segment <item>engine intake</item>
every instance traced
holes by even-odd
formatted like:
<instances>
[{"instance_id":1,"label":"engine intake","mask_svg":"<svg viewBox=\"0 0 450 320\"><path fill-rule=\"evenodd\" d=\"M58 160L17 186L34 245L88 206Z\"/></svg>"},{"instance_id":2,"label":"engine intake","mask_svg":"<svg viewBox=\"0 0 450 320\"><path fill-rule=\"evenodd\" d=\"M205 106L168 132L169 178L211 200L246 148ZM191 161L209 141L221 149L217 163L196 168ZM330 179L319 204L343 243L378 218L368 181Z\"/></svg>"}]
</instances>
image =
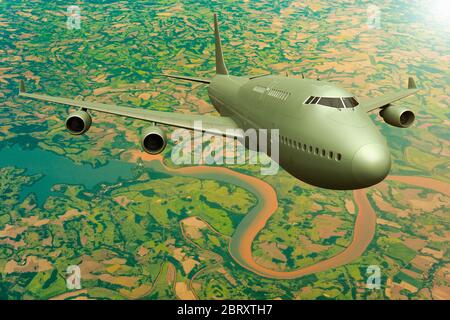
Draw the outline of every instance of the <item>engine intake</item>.
<instances>
[{"instance_id":1,"label":"engine intake","mask_svg":"<svg viewBox=\"0 0 450 320\"><path fill-rule=\"evenodd\" d=\"M415 119L414 113L410 110L404 107L393 106L389 106L380 111L380 115L384 120L387 123L393 126L402 128L406 128L411 126Z\"/></svg>"},{"instance_id":2,"label":"engine intake","mask_svg":"<svg viewBox=\"0 0 450 320\"><path fill-rule=\"evenodd\" d=\"M150 126L152 127L145 128L142 133L141 144L145 152L155 155L161 153L165 149L167 142L165 133L157 126Z\"/></svg>"},{"instance_id":3,"label":"engine intake","mask_svg":"<svg viewBox=\"0 0 450 320\"><path fill-rule=\"evenodd\" d=\"M70 133L76 135L80 135L88 131L92 123L92 119L90 115L85 111L80 110L80 111L75 112L70 114L67 118L65 124Z\"/></svg>"}]
</instances>

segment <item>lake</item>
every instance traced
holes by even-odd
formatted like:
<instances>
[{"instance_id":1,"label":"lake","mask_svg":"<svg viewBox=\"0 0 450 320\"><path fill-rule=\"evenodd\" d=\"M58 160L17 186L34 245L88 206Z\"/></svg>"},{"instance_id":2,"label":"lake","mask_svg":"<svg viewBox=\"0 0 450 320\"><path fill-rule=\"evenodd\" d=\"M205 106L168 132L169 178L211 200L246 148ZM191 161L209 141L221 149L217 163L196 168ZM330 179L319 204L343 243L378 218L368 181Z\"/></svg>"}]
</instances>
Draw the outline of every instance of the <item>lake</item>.
<instances>
[{"instance_id":1,"label":"lake","mask_svg":"<svg viewBox=\"0 0 450 320\"><path fill-rule=\"evenodd\" d=\"M111 160L105 165L95 168L89 164L78 164L66 157L37 147L32 149L25 149L18 144L11 146L5 146L0 149L0 167L13 166L17 168L26 169L26 175L42 174L44 176L31 185L25 187L21 190L20 199L21 201L31 193L36 194L38 205L42 205L49 196L56 193L51 190L54 185L61 184L82 185L86 188L91 189L102 183L107 183L109 184L133 178L134 176L133 169L138 165L118 160Z\"/></svg>"}]
</instances>

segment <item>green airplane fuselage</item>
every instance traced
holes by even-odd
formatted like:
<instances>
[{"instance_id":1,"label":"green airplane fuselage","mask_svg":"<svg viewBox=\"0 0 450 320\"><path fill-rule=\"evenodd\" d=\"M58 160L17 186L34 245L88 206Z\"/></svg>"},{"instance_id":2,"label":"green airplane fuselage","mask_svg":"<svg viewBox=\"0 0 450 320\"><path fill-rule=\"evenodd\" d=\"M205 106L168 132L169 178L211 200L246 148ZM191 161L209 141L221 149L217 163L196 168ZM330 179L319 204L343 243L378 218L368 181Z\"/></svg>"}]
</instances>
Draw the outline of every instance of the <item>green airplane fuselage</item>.
<instances>
[{"instance_id":1,"label":"green airplane fuselage","mask_svg":"<svg viewBox=\"0 0 450 320\"><path fill-rule=\"evenodd\" d=\"M368 187L382 181L389 172L391 164L390 154L386 141L367 113L380 109L380 115L387 124L401 128L409 128L415 120L414 113L406 107L393 105L393 103L416 93L418 89L413 78L408 77L408 88L393 91L362 101L360 105L353 96L332 82L267 75L254 77L242 77L229 75L224 59L219 32L217 15L214 14L215 58L215 75L210 79L194 76L159 74L170 78L207 84L210 100L222 117L174 113L143 109L27 92L23 80L19 85L19 96L79 108L77 112L73 112L66 118L66 126L71 134L79 135L88 131L92 122L92 118L88 111L101 112L150 122L151 126L141 132L141 144L144 150L151 154L157 154L163 151L167 144L166 135L157 124L198 131L197 123L201 122L201 132L241 139L245 146L256 151L265 151L288 172L300 180L319 187L340 190L350 190ZM274 136L270 131L270 141L259 141L254 145L254 135L261 139L265 132L259 137L255 129L278 130L279 136ZM278 147L269 147L279 139ZM268 143L268 151L263 147ZM243 137L240 128L245 132Z\"/></svg>"},{"instance_id":2,"label":"green airplane fuselage","mask_svg":"<svg viewBox=\"0 0 450 320\"><path fill-rule=\"evenodd\" d=\"M288 172L299 179L315 186L332 189L358 189L373 185L383 180L389 172L391 163L389 150L386 141L366 112L358 108L337 108L315 104L304 104L310 96L325 97L353 97L348 92L329 82L276 76L266 76L252 79L228 75L216 75L211 80L208 91L212 103L221 115L231 117L244 131L248 129L279 129L280 138L279 145L279 164Z\"/></svg>"}]
</instances>

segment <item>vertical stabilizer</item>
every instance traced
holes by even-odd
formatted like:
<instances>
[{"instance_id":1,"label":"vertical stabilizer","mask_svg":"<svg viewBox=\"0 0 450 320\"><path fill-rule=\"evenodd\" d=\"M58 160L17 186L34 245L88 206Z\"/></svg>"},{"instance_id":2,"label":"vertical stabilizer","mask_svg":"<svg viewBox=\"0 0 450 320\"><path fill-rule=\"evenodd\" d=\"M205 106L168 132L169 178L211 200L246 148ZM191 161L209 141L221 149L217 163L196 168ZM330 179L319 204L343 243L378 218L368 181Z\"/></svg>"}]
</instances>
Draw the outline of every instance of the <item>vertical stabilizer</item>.
<instances>
[{"instance_id":1,"label":"vertical stabilizer","mask_svg":"<svg viewBox=\"0 0 450 320\"><path fill-rule=\"evenodd\" d=\"M24 93L26 92L25 85L23 80L20 80L19 91L19 93Z\"/></svg>"},{"instance_id":2,"label":"vertical stabilizer","mask_svg":"<svg viewBox=\"0 0 450 320\"><path fill-rule=\"evenodd\" d=\"M409 77L408 82L408 89L417 89L417 87L413 78L411 77Z\"/></svg>"},{"instance_id":3,"label":"vertical stabilizer","mask_svg":"<svg viewBox=\"0 0 450 320\"><path fill-rule=\"evenodd\" d=\"M228 73L223 57L221 42L218 26L217 14L214 14L214 23L215 43L215 48L216 68L216 74L220 74L227 75Z\"/></svg>"}]
</instances>

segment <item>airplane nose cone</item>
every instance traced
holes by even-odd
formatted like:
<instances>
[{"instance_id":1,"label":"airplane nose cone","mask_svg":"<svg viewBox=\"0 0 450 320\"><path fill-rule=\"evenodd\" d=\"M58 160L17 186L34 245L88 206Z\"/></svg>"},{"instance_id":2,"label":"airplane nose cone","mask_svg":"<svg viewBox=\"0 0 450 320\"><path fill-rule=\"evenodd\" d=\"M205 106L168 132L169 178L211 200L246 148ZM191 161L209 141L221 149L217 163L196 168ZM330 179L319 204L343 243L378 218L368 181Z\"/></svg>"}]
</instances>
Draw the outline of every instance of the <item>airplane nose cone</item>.
<instances>
[{"instance_id":1,"label":"airplane nose cone","mask_svg":"<svg viewBox=\"0 0 450 320\"><path fill-rule=\"evenodd\" d=\"M369 144L360 148L355 154L352 161L352 170L354 178L364 187L368 187L376 184L382 181L389 173L391 165L390 153L386 145L379 144Z\"/></svg>"}]
</instances>

